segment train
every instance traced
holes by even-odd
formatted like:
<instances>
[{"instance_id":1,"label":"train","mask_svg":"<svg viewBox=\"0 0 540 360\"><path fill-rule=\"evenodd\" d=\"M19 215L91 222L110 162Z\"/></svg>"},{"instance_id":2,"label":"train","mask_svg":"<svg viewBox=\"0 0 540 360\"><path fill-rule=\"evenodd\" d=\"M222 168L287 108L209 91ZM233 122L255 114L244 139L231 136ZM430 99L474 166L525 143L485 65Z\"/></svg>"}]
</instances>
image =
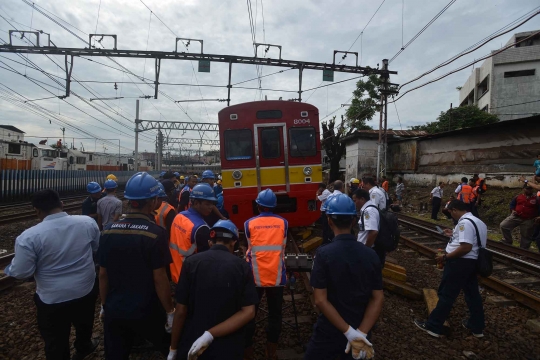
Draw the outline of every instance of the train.
<instances>
[{"instance_id":1,"label":"train","mask_svg":"<svg viewBox=\"0 0 540 360\"><path fill-rule=\"evenodd\" d=\"M287 219L290 227L306 226L315 222L320 216L315 194L322 179L322 169L319 121L319 111L315 106L305 103L276 100L243 103L224 108L218 114L222 181L225 207L235 225L242 229L245 221L258 214L256 198L260 190L271 188L277 196L277 206L274 212Z\"/></svg>"}]
</instances>

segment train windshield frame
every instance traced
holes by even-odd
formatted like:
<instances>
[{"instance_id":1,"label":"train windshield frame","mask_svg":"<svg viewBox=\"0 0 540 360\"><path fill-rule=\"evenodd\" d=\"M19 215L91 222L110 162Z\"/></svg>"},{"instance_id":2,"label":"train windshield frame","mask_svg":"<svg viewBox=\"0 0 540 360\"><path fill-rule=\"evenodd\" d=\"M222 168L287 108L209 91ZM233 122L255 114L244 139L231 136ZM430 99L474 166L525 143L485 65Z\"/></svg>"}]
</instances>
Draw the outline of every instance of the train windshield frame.
<instances>
[{"instance_id":1,"label":"train windshield frame","mask_svg":"<svg viewBox=\"0 0 540 360\"><path fill-rule=\"evenodd\" d=\"M253 158L253 135L251 129L237 129L233 130L228 130L224 131L225 149L225 154L226 160L232 161L235 160L249 160Z\"/></svg>"},{"instance_id":2,"label":"train windshield frame","mask_svg":"<svg viewBox=\"0 0 540 360\"><path fill-rule=\"evenodd\" d=\"M281 150L282 146L281 141L282 136L280 132L279 128L272 127L270 128L261 128L261 142L262 156L266 159L275 159L281 157Z\"/></svg>"},{"instance_id":3,"label":"train windshield frame","mask_svg":"<svg viewBox=\"0 0 540 360\"><path fill-rule=\"evenodd\" d=\"M315 156L317 152L316 132L314 127L290 127L289 130L289 141L290 153L291 157L308 157Z\"/></svg>"}]
</instances>

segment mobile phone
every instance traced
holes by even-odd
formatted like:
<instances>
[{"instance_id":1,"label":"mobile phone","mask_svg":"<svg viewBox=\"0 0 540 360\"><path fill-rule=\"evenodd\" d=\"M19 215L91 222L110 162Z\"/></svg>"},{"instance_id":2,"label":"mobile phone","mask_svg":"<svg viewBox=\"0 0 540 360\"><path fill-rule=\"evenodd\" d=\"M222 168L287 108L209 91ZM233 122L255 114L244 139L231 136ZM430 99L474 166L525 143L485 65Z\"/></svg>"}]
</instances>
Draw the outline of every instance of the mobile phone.
<instances>
[{"instance_id":1,"label":"mobile phone","mask_svg":"<svg viewBox=\"0 0 540 360\"><path fill-rule=\"evenodd\" d=\"M444 234L444 231L441 227L437 226L436 225L436 229L439 233Z\"/></svg>"}]
</instances>

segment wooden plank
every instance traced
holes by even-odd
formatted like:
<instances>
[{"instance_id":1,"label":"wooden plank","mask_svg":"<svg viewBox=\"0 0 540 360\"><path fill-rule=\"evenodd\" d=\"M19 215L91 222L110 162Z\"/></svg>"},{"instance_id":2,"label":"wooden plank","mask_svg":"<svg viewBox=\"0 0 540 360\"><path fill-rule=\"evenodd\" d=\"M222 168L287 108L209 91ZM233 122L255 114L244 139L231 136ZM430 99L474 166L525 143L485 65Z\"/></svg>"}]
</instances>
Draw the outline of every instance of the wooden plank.
<instances>
[{"instance_id":1,"label":"wooden plank","mask_svg":"<svg viewBox=\"0 0 540 360\"><path fill-rule=\"evenodd\" d=\"M429 316L436 306L438 301L438 298L437 291L434 289L423 288L423 294L425 302L426 303L428 316ZM446 320L443 326L445 327L449 327L449 324Z\"/></svg>"},{"instance_id":2,"label":"wooden plank","mask_svg":"<svg viewBox=\"0 0 540 360\"><path fill-rule=\"evenodd\" d=\"M409 285L401 283L397 281L387 278L383 278L383 287L389 291L396 293L411 299L418 300L422 299L422 292L415 288Z\"/></svg>"},{"instance_id":3,"label":"wooden plank","mask_svg":"<svg viewBox=\"0 0 540 360\"><path fill-rule=\"evenodd\" d=\"M304 229L302 232L298 233L297 237L298 236L301 237L302 240L304 240L306 239L311 235L312 231L308 229Z\"/></svg>"},{"instance_id":4,"label":"wooden plank","mask_svg":"<svg viewBox=\"0 0 540 360\"><path fill-rule=\"evenodd\" d=\"M321 245L323 240L322 237L315 237L311 239L302 244L302 246L305 252L309 252L317 248Z\"/></svg>"},{"instance_id":5,"label":"wooden plank","mask_svg":"<svg viewBox=\"0 0 540 360\"><path fill-rule=\"evenodd\" d=\"M392 279L405 283L407 280L407 275L403 273L397 272L393 270L389 269L385 267L385 268L382 269L382 273L383 277Z\"/></svg>"},{"instance_id":6,"label":"wooden plank","mask_svg":"<svg viewBox=\"0 0 540 360\"><path fill-rule=\"evenodd\" d=\"M397 264L398 263L396 259L389 256L388 255L385 259L385 263Z\"/></svg>"},{"instance_id":7,"label":"wooden plank","mask_svg":"<svg viewBox=\"0 0 540 360\"><path fill-rule=\"evenodd\" d=\"M386 262L388 263L385 263L384 268L386 268L390 270L404 274L406 274L406 269L403 267L396 264L390 263Z\"/></svg>"}]
</instances>

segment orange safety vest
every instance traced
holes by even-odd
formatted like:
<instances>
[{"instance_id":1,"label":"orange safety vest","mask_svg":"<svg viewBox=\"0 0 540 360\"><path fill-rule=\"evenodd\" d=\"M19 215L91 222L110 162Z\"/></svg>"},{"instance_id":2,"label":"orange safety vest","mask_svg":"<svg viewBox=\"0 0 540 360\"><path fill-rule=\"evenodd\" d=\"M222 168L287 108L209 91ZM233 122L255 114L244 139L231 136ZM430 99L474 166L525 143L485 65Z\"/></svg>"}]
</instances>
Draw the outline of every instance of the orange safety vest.
<instances>
[{"instance_id":1,"label":"orange safety vest","mask_svg":"<svg viewBox=\"0 0 540 360\"><path fill-rule=\"evenodd\" d=\"M473 191L473 189L471 186L467 185L462 185L461 188L461 190L458 195L458 199L463 202L467 204L470 203Z\"/></svg>"},{"instance_id":2,"label":"orange safety vest","mask_svg":"<svg viewBox=\"0 0 540 360\"><path fill-rule=\"evenodd\" d=\"M260 215L250 219L245 222L245 232L248 244L248 249L246 255L246 260L250 264L254 277L255 285L259 287L269 287L282 286L286 284L286 271L284 258L288 227L288 221L279 216L269 213L263 213Z\"/></svg>"},{"instance_id":3,"label":"orange safety vest","mask_svg":"<svg viewBox=\"0 0 540 360\"><path fill-rule=\"evenodd\" d=\"M388 181L384 181L381 186L382 186L383 189L387 192L388 192L389 186L389 185Z\"/></svg>"},{"instance_id":4,"label":"orange safety vest","mask_svg":"<svg viewBox=\"0 0 540 360\"><path fill-rule=\"evenodd\" d=\"M481 190L485 192L487 190L487 186L483 178L479 178L476 182L475 184L476 186L480 186L481 184Z\"/></svg>"},{"instance_id":5,"label":"orange safety vest","mask_svg":"<svg viewBox=\"0 0 540 360\"><path fill-rule=\"evenodd\" d=\"M192 209L181 212L181 213L176 216L171 229L169 246L173 262L170 265L171 278L174 283L178 283L183 263L185 258L197 252L196 234L199 229L204 226L209 227L199 213Z\"/></svg>"},{"instance_id":6,"label":"orange safety vest","mask_svg":"<svg viewBox=\"0 0 540 360\"><path fill-rule=\"evenodd\" d=\"M186 185L180 192L178 199L179 204L182 196L182 195L186 189L188 189L190 193L192 191L192 187L191 189L190 187ZM190 207L190 202L189 200L186 206L186 209L184 210L188 210Z\"/></svg>"},{"instance_id":7,"label":"orange safety vest","mask_svg":"<svg viewBox=\"0 0 540 360\"><path fill-rule=\"evenodd\" d=\"M155 216L155 220L156 224L161 226L165 228L166 227L165 220L167 217L170 211L172 211L176 212L173 206L172 206L165 201L163 201L160 207L156 212Z\"/></svg>"}]
</instances>

